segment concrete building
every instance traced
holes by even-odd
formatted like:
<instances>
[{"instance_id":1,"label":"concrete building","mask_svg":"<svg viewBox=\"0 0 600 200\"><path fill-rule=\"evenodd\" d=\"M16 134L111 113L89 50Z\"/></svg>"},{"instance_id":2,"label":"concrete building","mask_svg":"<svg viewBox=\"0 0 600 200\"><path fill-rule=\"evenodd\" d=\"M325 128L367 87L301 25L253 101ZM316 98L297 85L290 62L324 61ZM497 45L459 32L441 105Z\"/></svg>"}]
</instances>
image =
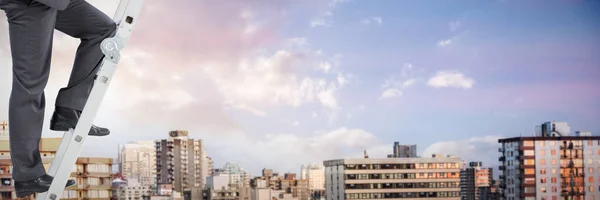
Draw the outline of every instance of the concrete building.
<instances>
[{"instance_id":1,"label":"concrete building","mask_svg":"<svg viewBox=\"0 0 600 200\"><path fill-rule=\"evenodd\" d=\"M120 182L124 182L124 184L120 183L116 191L116 196L118 200L141 200L149 198L152 196L153 192L151 187L147 185L145 185L135 179L127 179L126 181L122 180L113 180L113 184Z\"/></svg>"},{"instance_id":2,"label":"concrete building","mask_svg":"<svg viewBox=\"0 0 600 200\"><path fill-rule=\"evenodd\" d=\"M197 187L202 188L206 185L205 181L212 170L211 161L206 152L202 140L196 140L188 138L188 131L177 130L169 132L169 139L159 140L155 141L156 159L156 181L157 185L172 184L173 190L182 193L186 189L195 188Z\"/></svg>"},{"instance_id":3,"label":"concrete building","mask_svg":"<svg viewBox=\"0 0 600 200\"><path fill-rule=\"evenodd\" d=\"M216 170L213 176L221 174L226 175L228 175L229 179L229 184L236 184L240 186L241 187L249 187L250 185L250 176L247 171L242 168L238 165L233 163L227 162L221 170Z\"/></svg>"},{"instance_id":4,"label":"concrete building","mask_svg":"<svg viewBox=\"0 0 600 200\"><path fill-rule=\"evenodd\" d=\"M395 142L393 148L393 154L392 154L387 157L392 158L413 158L417 157L417 146L415 145L402 145L398 142Z\"/></svg>"},{"instance_id":5,"label":"concrete building","mask_svg":"<svg viewBox=\"0 0 600 200\"><path fill-rule=\"evenodd\" d=\"M123 145L119 150L118 161L119 159L119 169L122 175L128 180L136 179L136 184L142 187L148 187L152 186L156 184L156 158L155 143L152 141L141 141L137 143L130 143Z\"/></svg>"},{"instance_id":6,"label":"concrete building","mask_svg":"<svg viewBox=\"0 0 600 200\"><path fill-rule=\"evenodd\" d=\"M480 192L480 188L488 188L492 185L493 177L493 168L482 168L482 162L470 162L468 166L461 170L460 174L461 182L460 186L461 188L461 200L485 200L485 198L482 198Z\"/></svg>"},{"instance_id":7,"label":"concrete building","mask_svg":"<svg viewBox=\"0 0 600 200\"><path fill-rule=\"evenodd\" d=\"M316 165L310 164L308 165L302 165L301 168L301 179L309 181L308 182L308 188L309 196L314 199L314 198L318 199L319 198L325 194L325 174L324 167L321 165Z\"/></svg>"},{"instance_id":8,"label":"concrete building","mask_svg":"<svg viewBox=\"0 0 600 200\"><path fill-rule=\"evenodd\" d=\"M325 168L326 200L358 199L401 198L432 198L460 200L460 173L461 159L457 157L443 157L435 155L431 158L376 158L344 159L324 161Z\"/></svg>"},{"instance_id":9,"label":"concrete building","mask_svg":"<svg viewBox=\"0 0 600 200\"><path fill-rule=\"evenodd\" d=\"M501 148L499 148L500 155L500 186L504 198L508 200L525 199L523 200L536 199L600 199L600 136L590 136L589 132L579 132L575 135L571 135L569 125L565 122L547 122L536 128L536 135L531 137L517 137L500 139Z\"/></svg>"}]
</instances>

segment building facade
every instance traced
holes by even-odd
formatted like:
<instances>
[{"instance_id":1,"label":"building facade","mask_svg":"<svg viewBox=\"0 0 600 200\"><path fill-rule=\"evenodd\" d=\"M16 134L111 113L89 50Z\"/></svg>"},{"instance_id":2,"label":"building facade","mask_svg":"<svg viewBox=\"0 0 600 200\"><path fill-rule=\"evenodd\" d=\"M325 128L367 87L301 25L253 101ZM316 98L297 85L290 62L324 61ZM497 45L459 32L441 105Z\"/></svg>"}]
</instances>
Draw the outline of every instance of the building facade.
<instances>
[{"instance_id":1,"label":"building facade","mask_svg":"<svg viewBox=\"0 0 600 200\"><path fill-rule=\"evenodd\" d=\"M206 184L206 179L210 174L213 166L209 166L212 162L207 154L202 140L196 140L188 138L188 131L177 130L169 132L169 139L159 140L155 141L156 159L156 185L173 184L173 190L181 193L186 189L194 188L198 187L203 188Z\"/></svg>"},{"instance_id":2,"label":"building facade","mask_svg":"<svg viewBox=\"0 0 600 200\"><path fill-rule=\"evenodd\" d=\"M461 182L460 186L461 188L461 200L477 200L481 199L486 200L482 196L480 188L487 188L489 189L492 184L493 178L493 168L482 168L482 162L470 162L468 166L461 170L460 174Z\"/></svg>"},{"instance_id":3,"label":"building facade","mask_svg":"<svg viewBox=\"0 0 600 200\"><path fill-rule=\"evenodd\" d=\"M499 149L500 155L500 187L503 192L503 197L508 200L525 199L546 199L550 200L559 199L600 199L600 137L592 135L588 132L579 132L571 136L569 124L562 122L547 122L536 128L536 135L531 137L519 137L500 139L501 148Z\"/></svg>"},{"instance_id":4,"label":"building facade","mask_svg":"<svg viewBox=\"0 0 600 200\"><path fill-rule=\"evenodd\" d=\"M308 165L302 165L301 168L301 175L300 179L307 180L308 182L308 192L310 197L313 198L319 198L324 195L325 191L325 173L324 168L322 165L310 164Z\"/></svg>"},{"instance_id":5,"label":"building facade","mask_svg":"<svg viewBox=\"0 0 600 200\"><path fill-rule=\"evenodd\" d=\"M156 152L154 147L155 143L152 141L141 141L137 143L129 143L122 146L119 150L119 168L122 175L128 180L135 179L137 184L141 186L148 187L152 186L156 184Z\"/></svg>"},{"instance_id":6,"label":"building facade","mask_svg":"<svg viewBox=\"0 0 600 200\"><path fill-rule=\"evenodd\" d=\"M457 157L443 157L435 155L431 158L384 158L344 159L324 161L325 168L326 200L360 199L399 198L418 198L445 199L460 200L460 172L461 160Z\"/></svg>"}]
</instances>

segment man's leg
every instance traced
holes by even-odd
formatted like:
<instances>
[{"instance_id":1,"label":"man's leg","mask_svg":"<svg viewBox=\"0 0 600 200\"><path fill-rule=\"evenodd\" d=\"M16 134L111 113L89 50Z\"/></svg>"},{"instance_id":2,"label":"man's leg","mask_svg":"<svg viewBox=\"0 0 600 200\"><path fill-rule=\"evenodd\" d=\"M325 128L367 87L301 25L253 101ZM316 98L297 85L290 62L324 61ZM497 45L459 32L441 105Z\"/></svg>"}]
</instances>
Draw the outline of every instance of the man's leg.
<instances>
[{"instance_id":1,"label":"man's leg","mask_svg":"<svg viewBox=\"0 0 600 200\"><path fill-rule=\"evenodd\" d=\"M100 46L101 42L106 38L114 36L116 29L116 24L112 19L96 8L84 0L72 0L66 9L58 12L55 29L81 40L81 42L78 48L70 78L67 87L60 89L56 102L57 110L53 116L53 121L51 127L54 130L64 130L66 126L58 127L54 121L59 121L64 118L70 118L69 120L65 119L61 121L68 121L74 128L78 114L76 113L82 111L89 96L92 88L95 76L97 73L104 55L101 51ZM98 135L100 136L108 134L108 129L93 126L90 135Z\"/></svg>"},{"instance_id":2,"label":"man's leg","mask_svg":"<svg viewBox=\"0 0 600 200\"><path fill-rule=\"evenodd\" d=\"M12 89L9 101L9 110L10 152L13 164L13 179L20 182L33 180L46 174L39 151L39 144L43 125L45 102L44 89L47 83L50 69L52 43L54 27L57 11L45 5L35 2L29 3L25 1L3 1L1 7L6 13L9 26L10 43L13 65L13 76Z\"/></svg>"}]
</instances>

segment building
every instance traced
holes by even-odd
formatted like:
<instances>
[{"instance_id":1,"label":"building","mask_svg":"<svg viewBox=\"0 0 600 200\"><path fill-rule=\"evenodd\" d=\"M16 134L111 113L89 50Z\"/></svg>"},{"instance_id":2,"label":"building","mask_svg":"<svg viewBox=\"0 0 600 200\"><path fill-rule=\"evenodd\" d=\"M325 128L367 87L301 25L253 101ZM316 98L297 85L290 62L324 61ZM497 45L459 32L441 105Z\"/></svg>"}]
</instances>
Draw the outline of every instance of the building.
<instances>
[{"instance_id":1,"label":"building","mask_svg":"<svg viewBox=\"0 0 600 200\"><path fill-rule=\"evenodd\" d=\"M8 130L8 125L7 121L0 121L0 140L8 140L9 134Z\"/></svg>"},{"instance_id":2,"label":"building","mask_svg":"<svg viewBox=\"0 0 600 200\"><path fill-rule=\"evenodd\" d=\"M62 199L67 200L74 199L86 199L109 200L112 195L111 185L112 183L111 175L112 167L112 158L90 158L82 157L77 159L76 166L71 174L70 179L73 179L77 181L77 186L64 191ZM16 199L16 195L14 191L14 182L12 179L12 161L10 159L0 159L0 177L2 180L2 186L0 186L0 195L1 199ZM50 158L43 161L46 169L49 169L52 159ZM34 199L36 195L31 195L28 199Z\"/></svg>"},{"instance_id":3,"label":"building","mask_svg":"<svg viewBox=\"0 0 600 200\"><path fill-rule=\"evenodd\" d=\"M142 183L135 179L127 179L126 181L124 180L113 180L113 185L117 184L116 196L118 200L128 200L130 199L135 200L139 200L148 199L152 196L153 192L152 188L150 186L142 184Z\"/></svg>"},{"instance_id":4,"label":"building","mask_svg":"<svg viewBox=\"0 0 600 200\"><path fill-rule=\"evenodd\" d=\"M135 180L135 185L139 184L139 186L148 187L155 185L156 181L156 156L155 145L153 141L143 141L136 143L129 143L124 145L119 149L119 153L118 157L119 161L119 169L123 176L128 180Z\"/></svg>"},{"instance_id":5,"label":"building","mask_svg":"<svg viewBox=\"0 0 600 200\"><path fill-rule=\"evenodd\" d=\"M198 187L202 188L206 185L205 181L212 171L211 160L208 156L202 140L196 140L188 138L188 132L180 130L169 131L169 138L155 141L156 159L156 181L157 185L171 184L174 191L181 193L186 189Z\"/></svg>"},{"instance_id":6,"label":"building","mask_svg":"<svg viewBox=\"0 0 600 200\"><path fill-rule=\"evenodd\" d=\"M499 188L499 181L493 180L492 181L492 185L491 185L488 187L479 187L478 190L479 195L479 199L484 200L500 200L501 198L501 196Z\"/></svg>"},{"instance_id":7,"label":"building","mask_svg":"<svg viewBox=\"0 0 600 200\"><path fill-rule=\"evenodd\" d=\"M326 200L360 199L397 198L436 198L460 200L460 173L461 159L457 157L443 157L436 155L430 158L376 158L344 159L324 161L325 171L326 195Z\"/></svg>"},{"instance_id":8,"label":"building","mask_svg":"<svg viewBox=\"0 0 600 200\"><path fill-rule=\"evenodd\" d=\"M249 187L250 185L250 176L247 171L242 168L238 165L233 163L227 162L221 170L215 170L215 172L212 176L221 174L228 175L229 179L229 184L236 184L240 186L241 187Z\"/></svg>"},{"instance_id":9,"label":"building","mask_svg":"<svg viewBox=\"0 0 600 200\"><path fill-rule=\"evenodd\" d=\"M415 145L400 145L399 142L395 142L393 148L393 153L392 155L388 155L389 158L413 158L417 157L417 146Z\"/></svg>"},{"instance_id":10,"label":"building","mask_svg":"<svg viewBox=\"0 0 600 200\"><path fill-rule=\"evenodd\" d=\"M460 173L461 183L460 185L461 189L461 200L486 200L486 198L482 198L480 192L480 188L488 188L492 185L493 177L493 168L482 168L482 162L470 162L468 167L462 168Z\"/></svg>"},{"instance_id":11,"label":"building","mask_svg":"<svg viewBox=\"0 0 600 200\"><path fill-rule=\"evenodd\" d=\"M325 174L324 167L321 165L314 165L310 164L305 166L305 165L301 166L301 179L306 180L308 181L308 185L309 195L312 198L316 198L317 199L324 195L325 191Z\"/></svg>"},{"instance_id":12,"label":"building","mask_svg":"<svg viewBox=\"0 0 600 200\"><path fill-rule=\"evenodd\" d=\"M536 128L535 136L507 138L498 140L501 145L498 151L502 154L499 158L500 164L500 187L506 200L527 199L600 199L600 137L592 135L588 132L578 132L571 136L570 127L566 122L547 122Z\"/></svg>"}]
</instances>

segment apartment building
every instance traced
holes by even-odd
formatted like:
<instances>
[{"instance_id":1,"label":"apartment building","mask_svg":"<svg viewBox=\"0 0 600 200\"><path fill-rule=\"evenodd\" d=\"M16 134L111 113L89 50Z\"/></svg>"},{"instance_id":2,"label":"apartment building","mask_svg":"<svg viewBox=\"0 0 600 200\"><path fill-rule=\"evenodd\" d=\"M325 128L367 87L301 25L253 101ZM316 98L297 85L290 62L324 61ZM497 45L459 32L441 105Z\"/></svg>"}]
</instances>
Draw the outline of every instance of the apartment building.
<instances>
[{"instance_id":1,"label":"apartment building","mask_svg":"<svg viewBox=\"0 0 600 200\"><path fill-rule=\"evenodd\" d=\"M198 187L202 188L206 185L205 181L212 171L211 160L208 156L202 140L197 140L188 138L188 132L181 130L169 131L169 138L155 141L156 159L156 182L158 185L173 184L173 190L182 193L186 189Z\"/></svg>"},{"instance_id":2,"label":"apartment building","mask_svg":"<svg viewBox=\"0 0 600 200\"><path fill-rule=\"evenodd\" d=\"M137 185L139 182L140 186L149 187L156 184L156 154L155 145L154 141L142 141L135 143L130 143L122 145L119 151L118 157L119 163L119 169L122 175L128 180L135 179Z\"/></svg>"},{"instance_id":3,"label":"apartment building","mask_svg":"<svg viewBox=\"0 0 600 200\"><path fill-rule=\"evenodd\" d=\"M152 196L152 190L151 186L145 185L135 179L129 179L125 180L113 180L113 184L114 190L116 194L114 195L117 200L142 200L148 198Z\"/></svg>"},{"instance_id":4,"label":"apartment building","mask_svg":"<svg viewBox=\"0 0 600 200\"><path fill-rule=\"evenodd\" d=\"M485 198L482 198L481 189L485 188L489 189L492 184L493 178L493 168L482 168L482 162L470 162L469 165L463 168L460 173L461 183L461 200L477 200L481 199L485 200Z\"/></svg>"},{"instance_id":5,"label":"apartment building","mask_svg":"<svg viewBox=\"0 0 600 200\"><path fill-rule=\"evenodd\" d=\"M344 159L332 160L324 161L325 168L326 200L360 199L399 198L418 198L445 199L460 200L460 173L461 159L457 157L435 155L430 158L378 158Z\"/></svg>"},{"instance_id":6,"label":"apartment building","mask_svg":"<svg viewBox=\"0 0 600 200\"><path fill-rule=\"evenodd\" d=\"M321 165L316 165L311 164L307 165L302 165L301 168L301 176L300 178L308 181L308 187L312 194L312 191L321 191L325 190L325 174L324 167Z\"/></svg>"},{"instance_id":7,"label":"apartment building","mask_svg":"<svg viewBox=\"0 0 600 200\"><path fill-rule=\"evenodd\" d=\"M535 136L528 137L519 137L499 139L501 145L499 149L500 155L500 187L503 192L503 197L508 200L525 199L523 200L538 199L554 200L559 199L600 199L600 137L592 136L590 132L576 132L572 136L569 125L565 122L546 122L536 128Z\"/></svg>"}]
</instances>

